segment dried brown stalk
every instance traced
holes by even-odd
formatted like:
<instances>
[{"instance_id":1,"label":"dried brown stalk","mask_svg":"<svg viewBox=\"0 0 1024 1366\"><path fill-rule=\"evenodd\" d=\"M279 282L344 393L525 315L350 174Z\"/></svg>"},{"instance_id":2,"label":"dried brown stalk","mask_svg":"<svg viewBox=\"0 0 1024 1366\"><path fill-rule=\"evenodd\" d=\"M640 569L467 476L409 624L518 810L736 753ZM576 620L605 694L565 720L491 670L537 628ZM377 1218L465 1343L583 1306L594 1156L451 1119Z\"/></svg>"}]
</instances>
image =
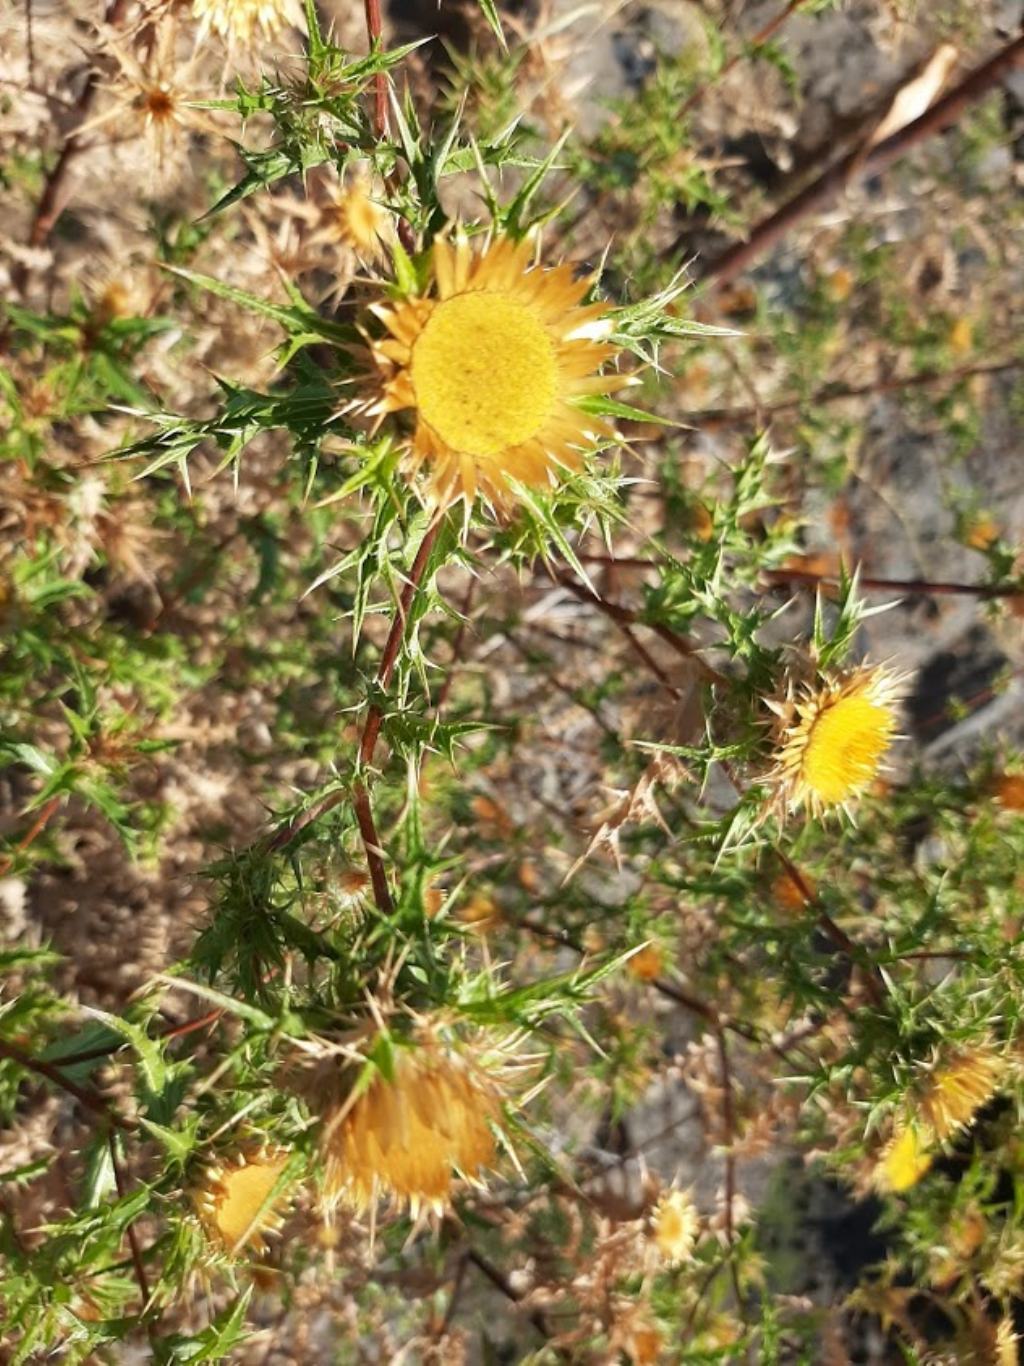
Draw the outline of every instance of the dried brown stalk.
<instances>
[{"instance_id":1,"label":"dried brown stalk","mask_svg":"<svg viewBox=\"0 0 1024 1366\"><path fill-rule=\"evenodd\" d=\"M865 157L862 147L857 147L826 170L810 184L754 227L746 240L736 244L699 272L703 279L717 286L730 282L783 239L796 224L812 213L821 209L845 189L853 179L878 174L920 143L951 126L976 102L1024 61L1024 39L1022 35L1002 48L920 116L877 145Z\"/></svg>"}]
</instances>

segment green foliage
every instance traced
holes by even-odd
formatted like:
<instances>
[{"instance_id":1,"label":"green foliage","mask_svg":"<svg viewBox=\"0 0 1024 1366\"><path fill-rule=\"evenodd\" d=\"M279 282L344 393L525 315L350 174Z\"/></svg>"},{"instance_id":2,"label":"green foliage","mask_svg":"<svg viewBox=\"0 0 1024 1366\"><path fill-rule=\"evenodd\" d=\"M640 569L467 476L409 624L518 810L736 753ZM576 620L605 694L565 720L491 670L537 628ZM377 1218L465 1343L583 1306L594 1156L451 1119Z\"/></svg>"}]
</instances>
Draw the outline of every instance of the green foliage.
<instances>
[{"instance_id":1,"label":"green foliage","mask_svg":"<svg viewBox=\"0 0 1024 1366\"><path fill-rule=\"evenodd\" d=\"M829 368L851 336L850 290L863 291L856 322L899 356L913 403L932 403L955 463L973 448L985 414L960 365L997 319L961 327L953 305L908 297L890 244L856 223L839 230L831 273L809 261L786 308L759 282L738 302L745 329L717 323L685 282L675 248L679 216L733 228L746 214L720 164L706 155L691 104L741 60L795 75L776 42L734 48L712 27L702 59L660 56L642 86L586 138L519 116L532 43L506 48L498 9L484 0L474 48L448 50L448 89L426 106L420 43L355 57L322 31L310 0L304 53L187 106L221 118L242 169L210 168L196 222L166 195L145 211L160 278L145 307L82 285L60 310L4 304L9 370L0 374L5 513L15 531L0 563L0 765L17 818L0 839L0 877L29 890L62 952L26 933L0 952L0 1111L9 1126L59 1096L61 1152L30 1148L0 1176L0 1289L11 1360L114 1361L129 1348L167 1365L238 1360L272 1293L283 1316L314 1290L360 1342L422 1339L424 1298L437 1352L452 1351L463 1279L477 1271L514 1312L511 1348L498 1315L479 1331L493 1359L552 1360L557 1335L589 1360L641 1360L655 1338L686 1362L811 1361L843 1306L813 1302L778 1240L791 1217L777 1191L750 1210L735 1183L744 1155L785 1148L877 1201L889 1259L864 1273L851 1305L880 1319L892 1349L917 1360L919 1332L893 1301L911 1283L935 1293L958 1351L1009 1310L1024 1245L1022 1214L1002 1179L1019 1171L1024 818L999 782L1024 776L1019 755L986 752L954 771L910 765L857 796L857 823L779 811L771 708L809 678L856 665L878 603L853 565L819 575L799 567L824 499L848 489L862 432ZM614 364L635 382L625 391L570 394L565 411L605 432L575 467L533 483L510 471L508 505L432 504L409 466L409 413L383 412L372 344L387 341L375 306L429 296L436 239L506 237L557 256L594 206L606 253L580 266ZM412 1121L442 1148L467 1120L432 1070L404 1111L395 1098L410 1060L435 1047L454 1059L485 1122L499 1128L497 1173L472 1171L431 1229L402 1205L324 1219L325 1153L356 1104L386 1096L386 1129L366 1159L386 1175L390 1139ZM709 1173L691 1248L675 1259L659 1244L655 1187L626 1191L644 1149L628 1126L657 1086L700 1099ZM92 967L94 944L61 937L60 897L95 882L134 955L147 880L182 889L182 936L135 980ZM745 383L766 357L781 370L794 447L762 430L759 387L751 421L696 461L684 385L725 353ZM923 1114L940 1068L982 1050L999 1056L999 1083L947 1134L929 1133L935 1162L901 1191L884 1185L885 1145ZM951 483L955 536L981 556L978 598L1001 624L1024 592L1020 547ZM235 1158L287 1154L242 1240L218 1238L202 1203ZM316 192L328 171L343 192L364 171L393 236L337 251ZM989 111L961 134L973 166L996 136ZM943 1236L969 1227L977 1240L942 1262ZM256 340L250 367L210 341ZM39 190L31 166L9 164L6 181ZM786 575L821 580L802 606ZM257 1236L280 1214L285 1230L269 1252ZM925 397L936 371L954 372L948 391ZM287 213L305 223L292 258ZM219 750L229 757L212 778L200 766ZM201 379L181 395L174 365Z\"/></svg>"}]
</instances>

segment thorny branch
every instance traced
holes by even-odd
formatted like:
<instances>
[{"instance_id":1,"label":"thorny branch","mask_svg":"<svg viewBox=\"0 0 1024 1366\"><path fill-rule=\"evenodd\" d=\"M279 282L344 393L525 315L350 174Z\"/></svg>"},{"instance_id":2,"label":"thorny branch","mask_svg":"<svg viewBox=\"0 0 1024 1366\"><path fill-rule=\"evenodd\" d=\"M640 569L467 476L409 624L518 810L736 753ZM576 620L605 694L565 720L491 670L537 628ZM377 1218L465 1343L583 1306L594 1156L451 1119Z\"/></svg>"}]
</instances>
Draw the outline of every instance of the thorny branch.
<instances>
[{"instance_id":1,"label":"thorny branch","mask_svg":"<svg viewBox=\"0 0 1024 1366\"><path fill-rule=\"evenodd\" d=\"M982 599L1017 598L1024 599L1024 589L1016 586L983 584L970 584L922 579L892 579L860 576L857 581L858 587L867 590L913 594L974 596ZM838 586L837 576L796 569L762 570L762 576L771 583L779 584L794 583L815 586L821 585Z\"/></svg>"},{"instance_id":2,"label":"thorny branch","mask_svg":"<svg viewBox=\"0 0 1024 1366\"><path fill-rule=\"evenodd\" d=\"M87 76L82 90L74 106L75 126L65 139L54 165L48 174L32 222L29 235L29 245L36 248L44 245L66 205L66 182L74 161L83 149L78 131L87 120L99 90L99 73L94 67ZM111 0L104 15L104 23L113 28L121 23L128 0Z\"/></svg>"},{"instance_id":3,"label":"thorny branch","mask_svg":"<svg viewBox=\"0 0 1024 1366\"><path fill-rule=\"evenodd\" d=\"M26 1070L42 1077L77 1100L81 1105L102 1120L107 1130L107 1137L118 1194L123 1199L128 1192L116 1149L117 1138L116 1131L134 1132L135 1126L120 1116L98 1092L80 1085L64 1075L59 1066L32 1056L8 1041L0 1040L0 1058L5 1058ZM135 1274L139 1285L144 1311L149 1301L149 1290L137 1234L133 1223L128 1223L127 1232Z\"/></svg>"},{"instance_id":4,"label":"thorny branch","mask_svg":"<svg viewBox=\"0 0 1024 1366\"><path fill-rule=\"evenodd\" d=\"M807 397L796 396L766 404L693 410L686 415L689 425L704 427L720 423L762 422L774 416L807 408L836 403L851 399L958 381L979 376L988 376L1012 372L1024 368L1024 360L1013 359L1001 362L961 366L946 370L930 370L907 376L888 377L858 385L829 384Z\"/></svg>"},{"instance_id":5,"label":"thorny branch","mask_svg":"<svg viewBox=\"0 0 1024 1366\"><path fill-rule=\"evenodd\" d=\"M414 597L419 588L443 521L443 511L436 514L424 535L398 602L378 669L377 686L385 690L389 685L405 634ZM358 777L353 788L353 803L366 854L374 898L382 914L391 914L393 903L388 885L381 844L376 828L368 791L362 777ZM358 762L360 771L371 765L383 719L383 709L374 702L369 708L358 752Z\"/></svg>"},{"instance_id":6,"label":"thorny branch","mask_svg":"<svg viewBox=\"0 0 1024 1366\"><path fill-rule=\"evenodd\" d=\"M613 621L648 668L670 693L678 698L680 692L632 631L633 624L646 625L679 654L695 665L706 682L726 682L725 677L705 661L691 643L662 623L648 623L634 610L605 598L594 590L580 583L568 572L558 571L553 577L582 601L590 603Z\"/></svg>"},{"instance_id":7,"label":"thorny branch","mask_svg":"<svg viewBox=\"0 0 1024 1366\"><path fill-rule=\"evenodd\" d=\"M141 1248L133 1221L126 1228L133 1268L142 1298L142 1308L144 1313L149 1303L150 1293ZM112 1129L108 1133L108 1145L115 1182L119 1198L124 1199L128 1193L117 1147L117 1137Z\"/></svg>"},{"instance_id":8,"label":"thorny branch","mask_svg":"<svg viewBox=\"0 0 1024 1366\"><path fill-rule=\"evenodd\" d=\"M15 845L11 853L0 857L0 876L5 875L13 865L15 856L30 847L46 827L61 804L62 798L59 794L48 799L40 809L28 830Z\"/></svg>"},{"instance_id":9,"label":"thorny branch","mask_svg":"<svg viewBox=\"0 0 1024 1366\"><path fill-rule=\"evenodd\" d=\"M1024 61L1024 39L1022 35L1001 49L919 117L876 145L865 156L863 146L858 146L827 169L809 185L755 226L747 237L704 266L698 273L702 279L716 286L730 282L777 244L801 220L824 207L855 179L878 174L919 143L953 125L967 109ZM679 250L683 243L677 242L672 249Z\"/></svg>"},{"instance_id":10,"label":"thorny branch","mask_svg":"<svg viewBox=\"0 0 1024 1366\"><path fill-rule=\"evenodd\" d=\"M719 1060L723 1094L722 1115L725 1132L725 1230L727 1246L731 1253L735 1243L734 1210L736 1191L736 1166L735 1147L736 1131L732 1076L727 1043L724 1029L718 1024L714 1030ZM742 1304L742 1296L734 1258L730 1257L729 1262L730 1274L737 1307Z\"/></svg>"},{"instance_id":11,"label":"thorny branch","mask_svg":"<svg viewBox=\"0 0 1024 1366\"><path fill-rule=\"evenodd\" d=\"M64 1075L60 1070L59 1066L29 1055L17 1046L7 1041L0 1040L0 1056L41 1077L73 1097L88 1110L101 1117L109 1125L127 1131L133 1131L134 1126L115 1112L103 1097L96 1091L81 1086Z\"/></svg>"},{"instance_id":12,"label":"thorny branch","mask_svg":"<svg viewBox=\"0 0 1024 1366\"><path fill-rule=\"evenodd\" d=\"M395 612L376 675L377 687L386 689L390 681L405 634L410 609L443 522L443 513L439 513L427 529L396 605ZM374 896L379 908L387 914L393 908L383 863L381 846L364 781L358 778L351 792L361 834L366 848ZM344 801L347 792L340 788L327 794L292 820L281 825L266 841L267 852L276 852L288 846L307 828ZM384 714L376 702L369 708L358 752L360 768L371 765Z\"/></svg>"},{"instance_id":13,"label":"thorny branch","mask_svg":"<svg viewBox=\"0 0 1024 1366\"><path fill-rule=\"evenodd\" d=\"M467 1254L468 1261L473 1265L511 1302L517 1305L521 1303L523 1296L515 1290L505 1275L478 1250L471 1248ZM548 1339L552 1336L546 1320L540 1309L533 1309L528 1315L530 1323L543 1338Z\"/></svg>"},{"instance_id":14,"label":"thorny branch","mask_svg":"<svg viewBox=\"0 0 1024 1366\"><path fill-rule=\"evenodd\" d=\"M773 851L788 876L808 906L816 916L819 927L854 967L864 967L863 978L865 990L874 1006L881 1007L885 996L884 981L878 968L874 963L865 964L866 954L829 915L820 902L814 890L798 867L781 848L774 846Z\"/></svg>"},{"instance_id":15,"label":"thorny branch","mask_svg":"<svg viewBox=\"0 0 1024 1366\"><path fill-rule=\"evenodd\" d=\"M897 579L859 575L856 583L860 590L940 596L949 595L973 596L982 599L1024 599L1024 590L1016 585L972 584L924 579ZM837 574L821 573L794 568L761 569L762 578L771 584L785 585L789 583L839 588L839 579ZM614 567L640 569L656 567L658 562L649 557L612 556L601 553L579 552L579 558L584 561ZM618 611L629 612L615 604L604 604Z\"/></svg>"},{"instance_id":16,"label":"thorny branch","mask_svg":"<svg viewBox=\"0 0 1024 1366\"><path fill-rule=\"evenodd\" d=\"M375 135L381 139L387 138L389 129L387 77L385 72L379 70L374 77L374 87L373 120ZM371 50L379 49L382 41L382 16L380 0L364 0L366 24Z\"/></svg>"}]
</instances>

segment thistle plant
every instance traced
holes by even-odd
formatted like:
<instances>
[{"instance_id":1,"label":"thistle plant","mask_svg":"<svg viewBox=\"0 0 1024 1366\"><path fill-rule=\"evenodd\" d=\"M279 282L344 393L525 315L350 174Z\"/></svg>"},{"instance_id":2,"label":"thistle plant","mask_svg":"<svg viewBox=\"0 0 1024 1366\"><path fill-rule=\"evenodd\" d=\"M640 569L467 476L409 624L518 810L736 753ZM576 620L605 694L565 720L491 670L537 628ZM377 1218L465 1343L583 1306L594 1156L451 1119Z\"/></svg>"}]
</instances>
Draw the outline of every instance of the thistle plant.
<instances>
[{"instance_id":1,"label":"thistle plant","mask_svg":"<svg viewBox=\"0 0 1024 1366\"><path fill-rule=\"evenodd\" d=\"M490 2L471 16L470 55L440 58L418 42L386 47L376 0L353 35L328 26L317 6L226 0L156 8L115 2L89 31L91 74L75 96L78 122L54 158L30 168L5 124L5 175L30 208L25 249L11 263L0 390L0 745L2 789L0 1007L0 1305L10 1361L253 1360L765 1361L851 1359L865 1318L903 1360L1014 1360L1024 1229L1012 1190L1020 1155L1024 763L994 725L948 762L931 753L910 640L874 639L905 598L962 599L1007 647L984 700L1012 697L1024 570L1011 519L984 524L950 493L949 525L985 575L974 583L887 579L816 543L821 503L854 478L862 414L804 383L867 313L844 312L856 271L868 287L894 266L856 223L830 241L843 260L794 304L799 340L777 322L763 282L712 308L714 271L688 268L676 210L736 226L751 217L723 159L703 154L698 113L741 63L789 72L774 39L798 4L730 54L716 28L701 60L661 59L637 102L615 105L596 135L495 115L560 59L546 27L508 29ZM881 338L920 356L906 388L936 424L956 400L956 449L982 424L982 374L1013 384L1018 357L970 364L973 328L908 335L887 290L877 292ZM809 1274L824 1258L808 1219L792 1258L793 1189L841 1202L879 1241L845 1285ZM96 178L66 179L73 161L83 170L119 165L134 193L125 249L76 277L72 224L94 222ZM702 373L723 395L756 361L784 385L776 403L696 409ZM971 699L955 695L941 734L972 721ZM972 149L988 128L983 116L950 134Z\"/></svg>"}]
</instances>

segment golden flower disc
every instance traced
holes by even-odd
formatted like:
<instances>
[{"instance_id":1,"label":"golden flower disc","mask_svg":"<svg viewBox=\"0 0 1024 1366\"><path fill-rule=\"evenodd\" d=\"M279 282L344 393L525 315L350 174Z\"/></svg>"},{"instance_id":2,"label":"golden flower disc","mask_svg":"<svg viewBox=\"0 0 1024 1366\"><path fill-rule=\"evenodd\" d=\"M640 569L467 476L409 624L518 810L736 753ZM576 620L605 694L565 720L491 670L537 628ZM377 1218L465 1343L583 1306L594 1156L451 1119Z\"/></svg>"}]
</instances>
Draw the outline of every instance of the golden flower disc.
<instances>
[{"instance_id":1,"label":"golden flower disc","mask_svg":"<svg viewBox=\"0 0 1024 1366\"><path fill-rule=\"evenodd\" d=\"M895 728L894 717L888 708L878 705L865 696L849 695L832 702L817 718L808 737L804 766L805 782L821 802L830 805L841 803L865 787L877 773L881 758L889 747Z\"/></svg>"},{"instance_id":2,"label":"golden flower disc","mask_svg":"<svg viewBox=\"0 0 1024 1366\"><path fill-rule=\"evenodd\" d=\"M412 350L411 379L420 416L449 447L486 457L535 437L552 413L557 383L557 369L552 342L536 314L518 300L500 291L462 294L437 304Z\"/></svg>"},{"instance_id":3,"label":"golden flower disc","mask_svg":"<svg viewBox=\"0 0 1024 1366\"><path fill-rule=\"evenodd\" d=\"M479 491L497 506L509 502L514 481L530 487L553 482L558 467L577 468L583 450L615 433L607 420L584 413L578 399L612 391L629 381L618 375L597 373L616 349L594 337L609 331L605 305L581 305L590 283L575 279L570 266L530 267L531 244L497 237L477 253L462 237L453 243L438 238L433 245L433 292L373 309L390 335L370 345L381 379L380 396L365 406L376 416L409 408L415 412L415 429L406 446L410 467L429 469L429 496L438 501L473 500Z\"/></svg>"},{"instance_id":4,"label":"golden flower disc","mask_svg":"<svg viewBox=\"0 0 1024 1366\"><path fill-rule=\"evenodd\" d=\"M289 1154L282 1150L267 1150L250 1158L242 1157L227 1165L211 1168L203 1183L193 1191L193 1200L209 1235L229 1253L236 1253L247 1244L259 1251L264 1246L263 1234L280 1226L279 1208L283 1192L273 1193L289 1162Z\"/></svg>"},{"instance_id":5,"label":"golden flower disc","mask_svg":"<svg viewBox=\"0 0 1024 1366\"><path fill-rule=\"evenodd\" d=\"M781 721L778 730L779 749L772 776L778 787L778 804L783 810L806 806L817 816L829 808L846 805L866 790L878 776L883 760L897 733L897 716L902 680L881 668L862 667L842 677L823 679L820 686L800 699L770 703Z\"/></svg>"}]
</instances>

